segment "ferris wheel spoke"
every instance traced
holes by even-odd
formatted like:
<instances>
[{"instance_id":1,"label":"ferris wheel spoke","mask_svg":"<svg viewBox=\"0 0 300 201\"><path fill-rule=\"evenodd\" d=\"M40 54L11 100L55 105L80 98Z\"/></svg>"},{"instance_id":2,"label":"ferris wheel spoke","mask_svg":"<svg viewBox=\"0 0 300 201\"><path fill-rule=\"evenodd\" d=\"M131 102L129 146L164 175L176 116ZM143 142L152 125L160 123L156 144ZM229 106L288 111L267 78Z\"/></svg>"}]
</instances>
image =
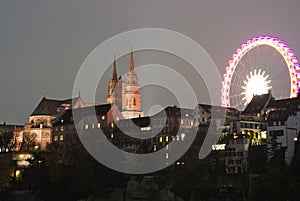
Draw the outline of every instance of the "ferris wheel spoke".
<instances>
[{"instance_id":1,"label":"ferris wheel spoke","mask_svg":"<svg viewBox=\"0 0 300 201\"><path fill-rule=\"evenodd\" d=\"M294 88L298 89L297 83L299 79L296 75L296 70L297 60L292 51L280 40L274 37L268 36L260 36L249 40L240 47L233 56L233 60L229 61L229 67L226 72L226 80L227 79L223 88L223 98L222 103L227 106L233 106L241 110L245 108L247 103L251 100L254 94L259 94L266 93L272 88L272 95L274 91L282 97L283 91L289 88L287 97L295 97L296 95ZM283 79L284 75L288 75L287 79ZM294 64L294 69L289 67Z\"/></svg>"}]
</instances>

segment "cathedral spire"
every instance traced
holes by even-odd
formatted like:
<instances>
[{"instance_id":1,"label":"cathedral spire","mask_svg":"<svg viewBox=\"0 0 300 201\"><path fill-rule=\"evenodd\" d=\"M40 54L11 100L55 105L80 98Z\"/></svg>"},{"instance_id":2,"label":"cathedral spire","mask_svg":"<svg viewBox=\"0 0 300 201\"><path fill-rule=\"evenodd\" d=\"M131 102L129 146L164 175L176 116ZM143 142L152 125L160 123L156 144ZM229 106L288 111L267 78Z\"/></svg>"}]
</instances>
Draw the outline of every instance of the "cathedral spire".
<instances>
[{"instance_id":1,"label":"cathedral spire","mask_svg":"<svg viewBox=\"0 0 300 201\"><path fill-rule=\"evenodd\" d=\"M112 80L117 80L117 76L116 65L116 56L114 53L114 60L113 69L112 76Z\"/></svg>"},{"instance_id":2,"label":"cathedral spire","mask_svg":"<svg viewBox=\"0 0 300 201\"><path fill-rule=\"evenodd\" d=\"M131 46L131 50L130 61L130 71L133 71L134 69L134 62L133 55L132 48Z\"/></svg>"}]
</instances>

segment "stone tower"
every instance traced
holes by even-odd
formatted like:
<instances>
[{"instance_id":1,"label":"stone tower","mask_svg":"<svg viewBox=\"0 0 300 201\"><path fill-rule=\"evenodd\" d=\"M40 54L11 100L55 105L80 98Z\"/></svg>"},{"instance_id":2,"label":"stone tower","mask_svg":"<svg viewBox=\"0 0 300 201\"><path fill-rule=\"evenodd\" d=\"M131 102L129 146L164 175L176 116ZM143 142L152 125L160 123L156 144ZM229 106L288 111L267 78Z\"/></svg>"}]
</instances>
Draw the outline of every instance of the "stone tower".
<instances>
[{"instance_id":1,"label":"stone tower","mask_svg":"<svg viewBox=\"0 0 300 201\"><path fill-rule=\"evenodd\" d=\"M115 104L119 109L120 111L122 108L122 81L120 76L118 80L116 68L116 56L114 56L114 59L112 77L110 81L109 80L108 90L108 94L106 99L106 103L109 104Z\"/></svg>"},{"instance_id":2,"label":"stone tower","mask_svg":"<svg viewBox=\"0 0 300 201\"><path fill-rule=\"evenodd\" d=\"M140 87L138 83L138 79L137 75L134 70L134 64L133 53L131 50L130 57L130 62L129 71L127 74L127 79L123 82L122 87L122 100L123 104L122 109L122 115L126 118L132 118L141 117L143 116L143 112L141 110L141 95L139 89Z\"/></svg>"}]
</instances>

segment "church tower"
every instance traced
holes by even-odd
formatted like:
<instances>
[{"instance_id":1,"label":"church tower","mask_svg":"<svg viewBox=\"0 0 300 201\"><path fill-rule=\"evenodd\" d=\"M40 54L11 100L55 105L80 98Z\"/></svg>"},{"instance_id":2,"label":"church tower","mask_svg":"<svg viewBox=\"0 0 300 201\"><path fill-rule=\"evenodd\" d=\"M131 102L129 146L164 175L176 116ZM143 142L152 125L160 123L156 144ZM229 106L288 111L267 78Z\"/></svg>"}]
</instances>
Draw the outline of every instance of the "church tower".
<instances>
[{"instance_id":1,"label":"church tower","mask_svg":"<svg viewBox=\"0 0 300 201\"><path fill-rule=\"evenodd\" d=\"M116 65L116 56L114 56L114 60L113 67L112 77L109 83L108 88L108 94L106 99L106 103L109 104L116 104L119 109L121 109L122 105L122 82L121 77L118 80L117 76Z\"/></svg>"},{"instance_id":2,"label":"church tower","mask_svg":"<svg viewBox=\"0 0 300 201\"><path fill-rule=\"evenodd\" d=\"M137 75L134 70L134 64L133 53L131 50L130 57L130 62L129 71L127 74L127 79L122 84L122 115L126 118L132 118L141 117L143 116L143 112L141 110L141 95L139 90L140 86L139 87Z\"/></svg>"}]
</instances>

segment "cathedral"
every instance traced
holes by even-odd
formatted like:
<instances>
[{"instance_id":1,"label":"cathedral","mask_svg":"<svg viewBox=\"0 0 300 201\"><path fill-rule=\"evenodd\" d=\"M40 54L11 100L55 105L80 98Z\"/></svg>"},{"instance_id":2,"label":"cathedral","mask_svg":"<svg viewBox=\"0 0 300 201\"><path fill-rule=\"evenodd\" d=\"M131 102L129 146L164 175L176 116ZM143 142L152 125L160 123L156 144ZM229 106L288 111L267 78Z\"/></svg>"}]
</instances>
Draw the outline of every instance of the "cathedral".
<instances>
[{"instance_id":1,"label":"cathedral","mask_svg":"<svg viewBox=\"0 0 300 201\"><path fill-rule=\"evenodd\" d=\"M108 87L108 94L106 100L106 104L115 104L125 119L141 117L143 116L143 112L141 110L141 94L140 94L137 74L135 73L134 66L133 52L131 50L130 56L130 60L129 71L124 79L120 76L119 78L117 75L116 62L116 58L114 58L112 77L109 82Z\"/></svg>"},{"instance_id":2,"label":"cathedral","mask_svg":"<svg viewBox=\"0 0 300 201\"><path fill-rule=\"evenodd\" d=\"M16 126L13 131L14 151L27 151L38 150L42 151L47 150L47 146L53 141L52 136L53 128L52 124L54 120L62 115L68 110L73 109L100 106L97 104L88 104L83 101L78 93L78 97L65 100L48 99L44 96L29 118L29 122L22 126ZM111 104L113 109L117 108L117 119L128 119L142 117L144 116L141 110L141 95L139 89L138 78L134 68L133 52L131 50L130 57L130 61L129 70L125 77L117 76L116 61L114 57L112 77L108 84L108 94L106 98L106 104L101 104L104 106L107 104ZM0 144L0 152L5 149ZM62 132L64 128L60 128L59 132Z\"/></svg>"}]
</instances>

